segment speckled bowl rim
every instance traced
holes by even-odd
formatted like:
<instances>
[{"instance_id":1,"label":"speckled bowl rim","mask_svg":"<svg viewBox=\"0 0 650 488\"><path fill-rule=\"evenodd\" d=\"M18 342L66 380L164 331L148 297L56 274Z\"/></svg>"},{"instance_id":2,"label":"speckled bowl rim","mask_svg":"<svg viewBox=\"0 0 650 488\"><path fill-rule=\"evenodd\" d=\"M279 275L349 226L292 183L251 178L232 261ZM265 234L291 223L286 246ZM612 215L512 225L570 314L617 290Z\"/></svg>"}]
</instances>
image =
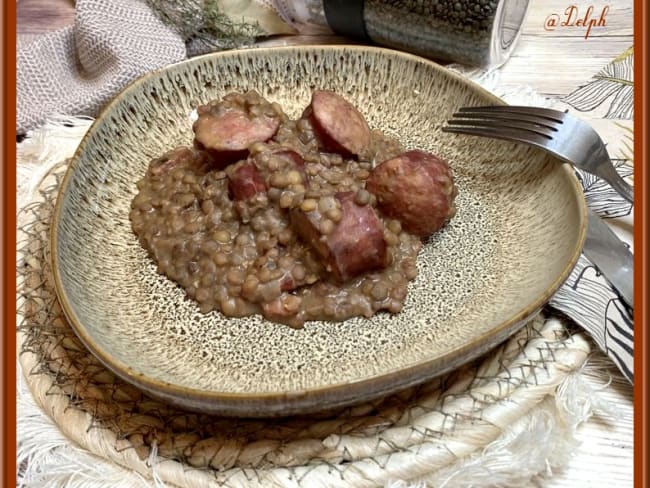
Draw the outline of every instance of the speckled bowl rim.
<instances>
[{"instance_id":1,"label":"speckled bowl rim","mask_svg":"<svg viewBox=\"0 0 650 488\"><path fill-rule=\"evenodd\" d=\"M340 407L386 395L409 387L450 371L490 350L525 324L526 320L539 311L566 280L579 259L585 239L587 207L582 188L571 167L559 161L566 176L571 182L579 214L579 233L570 258L552 284L522 311L465 344L438 356L424 360L407 367L401 367L373 377L292 392L237 393L201 390L157 380L135 370L109 353L94 339L74 312L64 286L58 264L57 240L64 194L78 165L79 158L89 141L108 113L129 92L139 87L147 80L173 67L193 64L209 58L222 59L244 55L248 52L258 54L283 52L320 51L364 52L410 59L463 84L496 104L505 105L504 101L478 85L432 61L418 56L386 48L352 45L315 44L311 45L247 48L207 54L172 64L145 74L129 84L105 106L86 133L71 160L60 187L54 211L50 234L51 262L56 293L64 313L71 327L90 352L119 377L158 398L173 404L208 413L216 413L227 416L273 417L306 413Z\"/></svg>"}]
</instances>

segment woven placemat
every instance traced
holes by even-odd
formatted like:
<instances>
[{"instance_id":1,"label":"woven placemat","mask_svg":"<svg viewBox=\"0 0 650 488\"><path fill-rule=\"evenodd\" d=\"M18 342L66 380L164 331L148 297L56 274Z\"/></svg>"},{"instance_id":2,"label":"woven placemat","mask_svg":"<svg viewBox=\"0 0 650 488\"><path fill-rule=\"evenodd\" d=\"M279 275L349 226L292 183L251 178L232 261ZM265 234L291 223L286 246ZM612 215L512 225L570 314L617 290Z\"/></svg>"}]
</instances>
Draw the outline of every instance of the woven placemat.
<instances>
[{"instance_id":1,"label":"woven placemat","mask_svg":"<svg viewBox=\"0 0 650 488\"><path fill-rule=\"evenodd\" d=\"M45 175L29 204L22 208L18 217L18 352L22 372L35 400L71 442L96 455L98 461L130 469L156 486L203 487L294 486L347 486L360 487L381 486L396 482L434 486L528 486L533 477L548 474L549 468L565 465L572 445L571 433L581 418L564 403L572 400L565 394L587 359L591 346L582 334L568 329L561 319L541 313L500 347L457 371L377 401L315 415L266 420L234 419L203 415L174 408L150 398L113 375L83 347L64 318L53 287L49 255L49 226L59 185L68 163L57 164Z\"/></svg>"}]
</instances>

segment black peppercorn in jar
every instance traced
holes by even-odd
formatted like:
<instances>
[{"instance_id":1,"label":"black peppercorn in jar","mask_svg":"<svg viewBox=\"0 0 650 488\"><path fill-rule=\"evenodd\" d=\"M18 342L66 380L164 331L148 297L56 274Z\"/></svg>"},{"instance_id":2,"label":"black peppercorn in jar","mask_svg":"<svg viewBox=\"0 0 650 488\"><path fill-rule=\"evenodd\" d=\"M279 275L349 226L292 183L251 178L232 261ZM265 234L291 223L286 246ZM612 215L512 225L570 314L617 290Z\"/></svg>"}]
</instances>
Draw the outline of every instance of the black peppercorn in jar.
<instances>
[{"instance_id":1,"label":"black peppercorn in jar","mask_svg":"<svg viewBox=\"0 0 650 488\"><path fill-rule=\"evenodd\" d=\"M299 0L289 1L285 0L277 2L283 13L294 25L312 26L325 24L336 33L417 54L439 61L449 61L481 67L494 67L503 64L508 58L519 36L528 5L529 0Z\"/></svg>"},{"instance_id":2,"label":"black peppercorn in jar","mask_svg":"<svg viewBox=\"0 0 650 488\"><path fill-rule=\"evenodd\" d=\"M433 58L478 66L497 66L506 61L518 35L528 4L527 0L366 0L364 6L364 16L367 33L372 40L380 44L406 50Z\"/></svg>"}]
</instances>

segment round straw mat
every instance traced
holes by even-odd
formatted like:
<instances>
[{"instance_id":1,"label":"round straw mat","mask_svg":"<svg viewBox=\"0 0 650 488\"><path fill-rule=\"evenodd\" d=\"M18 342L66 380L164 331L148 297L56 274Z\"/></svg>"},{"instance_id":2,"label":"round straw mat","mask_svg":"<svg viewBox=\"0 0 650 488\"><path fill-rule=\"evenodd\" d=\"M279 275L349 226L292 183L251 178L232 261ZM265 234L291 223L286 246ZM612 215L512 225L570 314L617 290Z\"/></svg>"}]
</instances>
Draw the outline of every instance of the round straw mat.
<instances>
[{"instance_id":1,"label":"round straw mat","mask_svg":"<svg viewBox=\"0 0 650 488\"><path fill-rule=\"evenodd\" d=\"M152 399L114 376L83 347L64 318L53 288L49 257L49 222L66 163L61 163L48 171L32 201L19 211L18 248L18 351L22 372L35 399L68 439L104 460L137 472L158 486L201 487L223 486L230 487L269 486L295 487L328 486L364 487L383 486L394 483L435 486L474 486L477 478L488 484L527 486L531 478L545 471L549 465L560 465L567 460L553 442L553 424L562 425L562 408L558 405L561 388L584 363L591 349L583 334L567 329L563 321L542 312L505 343L470 364L444 376L377 401L315 415L266 420L220 418L179 410ZM522 455L541 458L539 463L524 470L517 462ZM548 436L540 443L540 433Z\"/></svg>"}]
</instances>

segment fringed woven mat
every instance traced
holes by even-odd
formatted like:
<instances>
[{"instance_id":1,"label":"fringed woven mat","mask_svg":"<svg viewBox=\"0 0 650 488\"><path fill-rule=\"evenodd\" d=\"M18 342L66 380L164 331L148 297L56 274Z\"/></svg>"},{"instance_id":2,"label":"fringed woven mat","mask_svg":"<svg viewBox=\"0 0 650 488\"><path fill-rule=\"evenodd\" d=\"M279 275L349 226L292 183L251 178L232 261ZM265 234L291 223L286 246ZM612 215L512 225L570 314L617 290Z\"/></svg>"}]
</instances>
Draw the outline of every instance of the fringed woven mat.
<instances>
[{"instance_id":1,"label":"fringed woven mat","mask_svg":"<svg viewBox=\"0 0 650 488\"><path fill-rule=\"evenodd\" d=\"M581 386L580 372L591 350L584 334L569 331L560 319L541 314L500 347L459 370L393 396L349 408L315 415L268 420L229 419L187 412L152 400L105 369L79 342L63 316L53 288L49 255L49 226L59 185L67 164L64 160L55 165L35 165L49 170L37 177L37 187L30 178L19 180L19 199L30 202L21 208L18 218L18 354L24 383L33 395L19 394L19 482L26 486L109 487L171 486L194 488L224 486L332 487L413 486L451 487L486 486L530 486L533 478L548 475L566 463L575 444L573 436L576 426L590 414L584 408L590 392ZM39 147L30 160L52 161L65 154L65 136L73 148L85 126L52 125L58 136L22 147L23 152ZM32 399L61 431L48 437L41 433L50 423L37 408L30 411Z\"/></svg>"}]
</instances>

